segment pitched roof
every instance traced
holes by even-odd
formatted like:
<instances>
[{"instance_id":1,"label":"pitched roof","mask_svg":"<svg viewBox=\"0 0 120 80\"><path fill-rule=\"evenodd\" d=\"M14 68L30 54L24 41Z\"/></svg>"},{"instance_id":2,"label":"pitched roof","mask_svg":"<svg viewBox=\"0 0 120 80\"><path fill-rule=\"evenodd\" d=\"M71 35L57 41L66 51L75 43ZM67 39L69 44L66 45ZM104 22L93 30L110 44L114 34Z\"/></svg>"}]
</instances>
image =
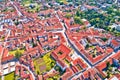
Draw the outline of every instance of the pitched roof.
<instances>
[{"instance_id":1,"label":"pitched roof","mask_svg":"<svg viewBox=\"0 0 120 80\"><path fill-rule=\"evenodd\" d=\"M71 51L70 48L69 48L63 44L59 44L61 45L56 49L54 50L52 54L56 55L56 57L58 57L60 59L65 59L63 58L67 57L67 55L69 55ZM55 56L54 55L54 57L55 57Z\"/></svg>"},{"instance_id":2,"label":"pitched roof","mask_svg":"<svg viewBox=\"0 0 120 80\"><path fill-rule=\"evenodd\" d=\"M120 43L115 40L112 40L111 43L112 43L114 47L118 47L120 44Z\"/></svg>"}]
</instances>

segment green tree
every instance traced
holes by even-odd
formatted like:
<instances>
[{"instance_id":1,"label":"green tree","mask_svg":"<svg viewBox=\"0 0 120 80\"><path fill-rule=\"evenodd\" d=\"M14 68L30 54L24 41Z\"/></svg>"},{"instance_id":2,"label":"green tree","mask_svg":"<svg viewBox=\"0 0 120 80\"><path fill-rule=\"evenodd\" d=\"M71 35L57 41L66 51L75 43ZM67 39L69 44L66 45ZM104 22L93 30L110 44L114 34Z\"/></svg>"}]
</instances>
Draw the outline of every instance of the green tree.
<instances>
[{"instance_id":1,"label":"green tree","mask_svg":"<svg viewBox=\"0 0 120 80\"><path fill-rule=\"evenodd\" d=\"M63 5L64 4L63 1L58 2L61 4L59 5Z\"/></svg>"},{"instance_id":2,"label":"green tree","mask_svg":"<svg viewBox=\"0 0 120 80\"><path fill-rule=\"evenodd\" d=\"M55 65L55 70L58 71L60 71L60 67L56 66Z\"/></svg>"},{"instance_id":3,"label":"green tree","mask_svg":"<svg viewBox=\"0 0 120 80\"><path fill-rule=\"evenodd\" d=\"M54 68L55 63L53 62L50 63L52 68L53 66Z\"/></svg>"},{"instance_id":4,"label":"green tree","mask_svg":"<svg viewBox=\"0 0 120 80\"><path fill-rule=\"evenodd\" d=\"M40 73L38 70L37 72L38 76Z\"/></svg>"},{"instance_id":5,"label":"green tree","mask_svg":"<svg viewBox=\"0 0 120 80\"><path fill-rule=\"evenodd\" d=\"M88 44L84 47L87 49L91 46Z\"/></svg>"},{"instance_id":6,"label":"green tree","mask_svg":"<svg viewBox=\"0 0 120 80\"><path fill-rule=\"evenodd\" d=\"M76 14L76 16L80 16L80 11L77 11Z\"/></svg>"},{"instance_id":7,"label":"green tree","mask_svg":"<svg viewBox=\"0 0 120 80\"><path fill-rule=\"evenodd\" d=\"M105 43L108 39L104 37L105 38L101 38Z\"/></svg>"},{"instance_id":8,"label":"green tree","mask_svg":"<svg viewBox=\"0 0 120 80\"><path fill-rule=\"evenodd\" d=\"M113 12L113 8L111 7L107 9L107 13L110 14Z\"/></svg>"},{"instance_id":9,"label":"green tree","mask_svg":"<svg viewBox=\"0 0 120 80\"><path fill-rule=\"evenodd\" d=\"M81 19L79 19L81 18L76 16L75 15L74 20L76 24L80 24L83 25L83 23Z\"/></svg>"},{"instance_id":10,"label":"green tree","mask_svg":"<svg viewBox=\"0 0 120 80\"><path fill-rule=\"evenodd\" d=\"M39 6L36 10L36 12L39 12L40 11Z\"/></svg>"},{"instance_id":11,"label":"green tree","mask_svg":"<svg viewBox=\"0 0 120 80\"><path fill-rule=\"evenodd\" d=\"M96 56L97 55L93 54L92 57L95 58Z\"/></svg>"},{"instance_id":12,"label":"green tree","mask_svg":"<svg viewBox=\"0 0 120 80\"><path fill-rule=\"evenodd\" d=\"M22 53L21 52L17 50L15 53L15 56L18 60L22 55Z\"/></svg>"},{"instance_id":13,"label":"green tree","mask_svg":"<svg viewBox=\"0 0 120 80\"><path fill-rule=\"evenodd\" d=\"M70 18L72 17L72 14L68 13L64 16L69 19Z\"/></svg>"},{"instance_id":14,"label":"green tree","mask_svg":"<svg viewBox=\"0 0 120 80\"><path fill-rule=\"evenodd\" d=\"M106 65L108 69L110 66L110 62L107 62Z\"/></svg>"},{"instance_id":15,"label":"green tree","mask_svg":"<svg viewBox=\"0 0 120 80\"><path fill-rule=\"evenodd\" d=\"M110 78L110 72L108 70L106 78Z\"/></svg>"},{"instance_id":16,"label":"green tree","mask_svg":"<svg viewBox=\"0 0 120 80\"><path fill-rule=\"evenodd\" d=\"M19 25L19 21L17 19L15 22L15 25Z\"/></svg>"}]
</instances>

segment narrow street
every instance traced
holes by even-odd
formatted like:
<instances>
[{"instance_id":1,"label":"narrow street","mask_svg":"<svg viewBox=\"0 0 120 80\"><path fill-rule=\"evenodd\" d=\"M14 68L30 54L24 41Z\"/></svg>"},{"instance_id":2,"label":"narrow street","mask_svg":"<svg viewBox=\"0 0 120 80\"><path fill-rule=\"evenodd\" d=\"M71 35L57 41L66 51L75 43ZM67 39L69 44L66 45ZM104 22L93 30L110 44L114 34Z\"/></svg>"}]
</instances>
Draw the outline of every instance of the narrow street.
<instances>
[{"instance_id":1,"label":"narrow street","mask_svg":"<svg viewBox=\"0 0 120 80\"><path fill-rule=\"evenodd\" d=\"M35 77L33 73L29 68L29 67L26 66L22 64L22 66L23 66L29 71L33 78L33 80L35 80ZM21 65L21 64L20 63L20 65Z\"/></svg>"},{"instance_id":2,"label":"narrow street","mask_svg":"<svg viewBox=\"0 0 120 80\"><path fill-rule=\"evenodd\" d=\"M10 0L10 3L13 5L17 12L19 16L22 16L22 14L18 9L14 3Z\"/></svg>"},{"instance_id":3,"label":"narrow street","mask_svg":"<svg viewBox=\"0 0 120 80\"><path fill-rule=\"evenodd\" d=\"M62 33L65 38L65 39L67 43L68 46L69 44L65 34L66 28L65 30L64 23L62 23L59 17L56 12L55 10L56 17L59 19L61 25L63 26L63 30L61 31L51 31L54 33Z\"/></svg>"}]
</instances>

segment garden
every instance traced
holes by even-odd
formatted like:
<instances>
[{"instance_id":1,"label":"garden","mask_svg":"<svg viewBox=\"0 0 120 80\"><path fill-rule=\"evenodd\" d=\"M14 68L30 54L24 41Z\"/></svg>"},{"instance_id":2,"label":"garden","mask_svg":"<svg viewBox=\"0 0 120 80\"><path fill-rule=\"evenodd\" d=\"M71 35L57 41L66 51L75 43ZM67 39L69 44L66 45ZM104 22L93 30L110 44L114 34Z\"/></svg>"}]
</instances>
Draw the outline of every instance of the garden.
<instances>
[{"instance_id":1,"label":"garden","mask_svg":"<svg viewBox=\"0 0 120 80\"><path fill-rule=\"evenodd\" d=\"M114 58L112 64L109 63L111 62L106 62L106 66L103 70L106 74L106 78L110 78L111 76L116 74L120 74L120 66L119 62L115 59Z\"/></svg>"},{"instance_id":2,"label":"garden","mask_svg":"<svg viewBox=\"0 0 120 80\"><path fill-rule=\"evenodd\" d=\"M15 76L14 78L15 74L16 73L12 72L4 76L4 80L15 80Z\"/></svg>"},{"instance_id":3,"label":"garden","mask_svg":"<svg viewBox=\"0 0 120 80\"><path fill-rule=\"evenodd\" d=\"M43 59L41 58L36 59L34 61L34 65L36 74L43 74L41 73L45 72L46 68L46 65Z\"/></svg>"},{"instance_id":4,"label":"garden","mask_svg":"<svg viewBox=\"0 0 120 80\"><path fill-rule=\"evenodd\" d=\"M45 80L59 80L60 76L59 74L56 75Z\"/></svg>"},{"instance_id":5,"label":"garden","mask_svg":"<svg viewBox=\"0 0 120 80\"><path fill-rule=\"evenodd\" d=\"M21 49L17 48L19 49L9 51L9 55L10 54L15 56L16 52L21 52L19 53L23 54L25 50L23 49Z\"/></svg>"},{"instance_id":6,"label":"garden","mask_svg":"<svg viewBox=\"0 0 120 80\"><path fill-rule=\"evenodd\" d=\"M23 0L22 5L26 7L29 13L30 12L39 12L40 10L40 4L36 3L35 4L33 0Z\"/></svg>"},{"instance_id":7,"label":"garden","mask_svg":"<svg viewBox=\"0 0 120 80\"><path fill-rule=\"evenodd\" d=\"M50 51L48 54L47 52L44 56L33 60L35 68L36 75L37 74L42 74L50 70L55 66L55 62L50 56Z\"/></svg>"}]
</instances>

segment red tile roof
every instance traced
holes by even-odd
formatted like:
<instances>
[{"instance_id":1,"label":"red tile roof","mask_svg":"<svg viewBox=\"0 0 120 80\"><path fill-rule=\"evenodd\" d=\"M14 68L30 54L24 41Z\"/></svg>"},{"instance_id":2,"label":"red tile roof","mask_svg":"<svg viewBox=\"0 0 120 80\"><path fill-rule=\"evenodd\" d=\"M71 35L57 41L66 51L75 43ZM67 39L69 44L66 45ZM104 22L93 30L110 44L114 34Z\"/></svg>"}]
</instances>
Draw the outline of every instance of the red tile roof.
<instances>
[{"instance_id":1,"label":"red tile roof","mask_svg":"<svg viewBox=\"0 0 120 80\"><path fill-rule=\"evenodd\" d=\"M71 67L73 72L76 73L79 71L75 65Z\"/></svg>"},{"instance_id":2,"label":"red tile roof","mask_svg":"<svg viewBox=\"0 0 120 80\"><path fill-rule=\"evenodd\" d=\"M73 63L75 65L79 64L83 69L87 68L87 65L83 62L85 61L83 61L79 58L78 58L74 60Z\"/></svg>"},{"instance_id":3,"label":"red tile roof","mask_svg":"<svg viewBox=\"0 0 120 80\"><path fill-rule=\"evenodd\" d=\"M114 47L118 47L120 44L120 43L115 40L112 40L111 43L111 45L112 43Z\"/></svg>"},{"instance_id":4,"label":"red tile roof","mask_svg":"<svg viewBox=\"0 0 120 80\"><path fill-rule=\"evenodd\" d=\"M54 50L52 54L54 55L55 58L56 56L56 60L58 56L59 59L63 59L67 57L67 55L69 55L71 51L70 48L67 47L63 44L61 44L58 48ZM62 54L59 54L60 51Z\"/></svg>"},{"instance_id":5,"label":"red tile roof","mask_svg":"<svg viewBox=\"0 0 120 80\"><path fill-rule=\"evenodd\" d=\"M8 49L4 49L3 54L2 58L3 56L3 58L8 56Z\"/></svg>"},{"instance_id":6,"label":"red tile roof","mask_svg":"<svg viewBox=\"0 0 120 80\"><path fill-rule=\"evenodd\" d=\"M14 59L14 56L12 55L8 55L10 56L2 57L2 62L10 61L10 60Z\"/></svg>"},{"instance_id":7,"label":"red tile roof","mask_svg":"<svg viewBox=\"0 0 120 80\"><path fill-rule=\"evenodd\" d=\"M62 80L67 80L74 74L70 68L67 68L66 71L61 77Z\"/></svg>"},{"instance_id":8,"label":"red tile roof","mask_svg":"<svg viewBox=\"0 0 120 80\"><path fill-rule=\"evenodd\" d=\"M66 67L65 63L61 60L57 60L57 64L58 62L59 64L62 68L64 68Z\"/></svg>"},{"instance_id":9,"label":"red tile roof","mask_svg":"<svg viewBox=\"0 0 120 80\"><path fill-rule=\"evenodd\" d=\"M104 67L105 69L107 65L106 66L106 62L110 62L110 64L112 64L112 60L113 58L116 59L120 58L119 54L120 56L120 51L118 52L111 57L107 60L103 62L98 64L96 67L96 68L100 73L101 74L103 75L101 76L106 76L106 75L103 71Z\"/></svg>"},{"instance_id":10,"label":"red tile roof","mask_svg":"<svg viewBox=\"0 0 120 80\"><path fill-rule=\"evenodd\" d=\"M38 80L43 80L43 76L42 75L38 75Z\"/></svg>"}]
</instances>

